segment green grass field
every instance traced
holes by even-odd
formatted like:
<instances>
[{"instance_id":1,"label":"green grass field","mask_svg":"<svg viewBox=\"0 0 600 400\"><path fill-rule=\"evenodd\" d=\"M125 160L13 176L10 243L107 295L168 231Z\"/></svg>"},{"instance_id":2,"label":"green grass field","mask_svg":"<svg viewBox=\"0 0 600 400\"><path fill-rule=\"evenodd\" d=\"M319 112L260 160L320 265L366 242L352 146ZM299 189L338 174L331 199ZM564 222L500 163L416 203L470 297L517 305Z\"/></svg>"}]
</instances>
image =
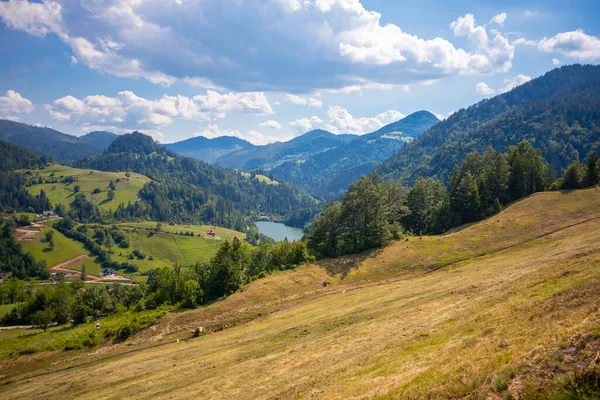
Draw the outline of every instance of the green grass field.
<instances>
[{"instance_id":1,"label":"green grass field","mask_svg":"<svg viewBox=\"0 0 600 400\"><path fill-rule=\"evenodd\" d=\"M257 174L256 176L255 174L255 178L260 181L269 184L278 185L279 183L278 181L274 180L272 180L267 176L261 174ZM241 171L241 175L245 177L248 178L252 175L250 173Z\"/></svg>"},{"instance_id":2,"label":"green grass field","mask_svg":"<svg viewBox=\"0 0 600 400\"><path fill-rule=\"evenodd\" d=\"M43 179L49 178L52 173L56 178L72 176L76 178L76 182L68 184L61 183L41 184L31 186L27 188L30 193L37 195L43 188L52 204L62 204L67 205L72 202L74 195L74 188L76 185L80 186L80 192L85 194L89 198L101 209L110 210L114 210L119 204L138 201L137 195L139 191L150 179L146 176L134 173L130 173L129 177L125 177L125 172L108 172L78 169L60 165L53 165L42 170L38 170L32 171L35 176L39 176ZM107 201L107 195L109 188L109 183L112 179L116 186L115 197L112 201ZM100 193L92 194L95 188L100 189Z\"/></svg>"},{"instance_id":3,"label":"green grass field","mask_svg":"<svg viewBox=\"0 0 600 400\"><path fill-rule=\"evenodd\" d=\"M245 238L245 233L240 232L230 229L208 225L178 224L174 226L170 226L165 223L161 223L161 232L172 233L188 232L191 231L196 235L200 234L207 238L207 231L214 228L216 232L216 237L223 239L232 239L236 237L241 240ZM153 221L145 221L143 222L130 222L119 224L117 226L133 228L140 228L155 231L158 222Z\"/></svg>"},{"instance_id":4,"label":"green grass field","mask_svg":"<svg viewBox=\"0 0 600 400\"><path fill-rule=\"evenodd\" d=\"M14 306L14 304L0 304L0 318L1 318L6 314L11 311Z\"/></svg>"},{"instance_id":5,"label":"green grass field","mask_svg":"<svg viewBox=\"0 0 600 400\"><path fill-rule=\"evenodd\" d=\"M206 235L207 230L213 226L199 225L183 225L171 226L163 224L160 232L155 232L156 222L127 223L119 225L124 232L130 245L129 249L123 249L116 247L112 249L114 260L121 262L127 262L137 265L142 272L148 270L177 264L185 266L198 262L207 262L213 257L224 239L232 239L233 237L244 238L245 234L224 228L216 227L217 236L222 240L216 239ZM147 256L142 260L135 259L131 260L127 258L128 254L134 250L138 250ZM187 232L192 231L197 236L184 236L176 234L182 231ZM198 237L197 234L203 234L203 237ZM151 255L154 260L148 260Z\"/></svg>"},{"instance_id":6,"label":"green grass field","mask_svg":"<svg viewBox=\"0 0 600 400\"><path fill-rule=\"evenodd\" d=\"M13 359L0 364L0 380L20 379L1 387L5 398L98 397L254 399L259 398L320 398L433 399L584 398L579 392L563 398L555 395L575 373L598 370L594 361L600 350L600 246L600 188L562 193L554 192L537 194L516 203L498 215L440 236L417 238L396 242L384 249L360 255L279 272L253 282L227 298L196 310L170 313L153 326L132 338L129 344L140 347L161 340L190 337L192 329L202 326L208 334L199 338L127 354L117 347L106 348L105 355L120 355L95 362L68 369L64 368L84 362L67 353L51 353ZM27 381L23 378L49 369L57 372ZM14 349L16 339L6 340L6 348ZM322 283L326 279L332 284L324 288Z\"/></svg>"},{"instance_id":7,"label":"green grass field","mask_svg":"<svg viewBox=\"0 0 600 400\"><path fill-rule=\"evenodd\" d=\"M53 230L55 247L51 250L46 242L42 242L41 240L29 241L22 243L23 250L32 254L36 260L45 260L49 268L59 263L70 260L78 256L87 255L88 251L84 248L82 244L66 237L56 230ZM40 232L35 234L38 239L43 239L45 232ZM47 231L51 229L49 226L45 225L43 229ZM75 265L70 265L69 269L77 269ZM87 260L86 264L90 264L91 260Z\"/></svg>"}]
</instances>

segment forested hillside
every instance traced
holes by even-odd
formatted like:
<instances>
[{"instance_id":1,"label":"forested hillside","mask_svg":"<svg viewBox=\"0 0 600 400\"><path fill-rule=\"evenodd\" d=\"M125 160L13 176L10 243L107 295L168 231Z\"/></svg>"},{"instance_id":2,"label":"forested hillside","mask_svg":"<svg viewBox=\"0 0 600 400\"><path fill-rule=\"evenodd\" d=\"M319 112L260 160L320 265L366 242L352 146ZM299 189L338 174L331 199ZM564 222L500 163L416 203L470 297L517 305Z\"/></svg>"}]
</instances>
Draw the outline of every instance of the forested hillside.
<instances>
[{"instance_id":1,"label":"forested hillside","mask_svg":"<svg viewBox=\"0 0 600 400\"><path fill-rule=\"evenodd\" d=\"M254 218L262 213L288 218L297 210L310 210L316 207L317 203L312 197L288 184L271 185L251 176L174 154L157 144L150 137L137 132L130 134L119 136L103 154L75 161L74 166L80 168L90 168L105 171L131 171L145 175L153 180L142 188L139 194L143 202L118 207L114 216L123 219L144 217L160 221L168 221L172 219L179 221L209 223L233 228L244 231Z\"/></svg>"},{"instance_id":2,"label":"forested hillside","mask_svg":"<svg viewBox=\"0 0 600 400\"><path fill-rule=\"evenodd\" d=\"M30 151L6 142L0 141L0 211L21 210L29 209L36 212L41 212L50 208L50 204L45 193L41 191L36 194L30 194L25 187L26 177L21 173L14 172L14 170L21 169L30 169L43 168L50 160L48 157L39 155Z\"/></svg>"},{"instance_id":3,"label":"forested hillside","mask_svg":"<svg viewBox=\"0 0 600 400\"><path fill-rule=\"evenodd\" d=\"M584 160L588 153L599 149L600 129L600 66L588 65L572 65L553 70L508 92L460 110L402 149L376 168L377 172L385 176L398 179L407 184L414 183L419 176L440 178L447 183L453 167L472 151L483 151L490 146L496 151L505 152L509 147L527 139L542 155L559 174L572 161Z\"/></svg>"},{"instance_id":4,"label":"forested hillside","mask_svg":"<svg viewBox=\"0 0 600 400\"><path fill-rule=\"evenodd\" d=\"M327 199L335 198L343 193L349 185L355 182L363 175L368 174L371 169L408 143L409 143L439 121L434 115L426 111L418 111L401 120L385 126L375 132L355 138L354 140L343 143L336 147L316 154L305 160L285 162L271 171L276 178L290 182L314 194Z\"/></svg>"},{"instance_id":5,"label":"forested hillside","mask_svg":"<svg viewBox=\"0 0 600 400\"><path fill-rule=\"evenodd\" d=\"M287 161L301 161L306 159L312 155L320 153L328 149L337 147L342 143L355 139L356 135L336 135L325 130L318 129L308 132L289 141L273 143L227 154L216 161L217 164L228 168L235 168L248 171L257 169L270 170Z\"/></svg>"},{"instance_id":6,"label":"forested hillside","mask_svg":"<svg viewBox=\"0 0 600 400\"><path fill-rule=\"evenodd\" d=\"M51 157L59 161L66 161L101 153L118 135L108 132L92 132L86 135L79 137L68 135L47 127L39 127L6 120L0 120L0 139Z\"/></svg>"},{"instance_id":7,"label":"forested hillside","mask_svg":"<svg viewBox=\"0 0 600 400\"><path fill-rule=\"evenodd\" d=\"M204 161L210 163L215 163L216 160L231 153L254 148L255 146L246 141L235 137L225 136L210 139L200 136L191 138L178 142L164 145L167 149L181 155Z\"/></svg>"}]
</instances>

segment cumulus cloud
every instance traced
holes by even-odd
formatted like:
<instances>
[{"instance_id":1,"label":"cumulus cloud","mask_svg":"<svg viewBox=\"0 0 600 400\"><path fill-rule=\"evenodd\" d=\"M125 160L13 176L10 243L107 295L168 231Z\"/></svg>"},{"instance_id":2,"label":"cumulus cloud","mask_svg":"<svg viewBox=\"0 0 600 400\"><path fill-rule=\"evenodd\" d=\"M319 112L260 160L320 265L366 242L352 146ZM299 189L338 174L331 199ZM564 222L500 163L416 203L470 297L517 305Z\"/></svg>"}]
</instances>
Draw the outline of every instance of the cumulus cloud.
<instances>
[{"instance_id":1,"label":"cumulus cloud","mask_svg":"<svg viewBox=\"0 0 600 400\"><path fill-rule=\"evenodd\" d=\"M165 95L156 100L149 100L138 96L130 91L122 91L115 97L95 95L79 99L69 95L58 99L45 106L52 118L59 121L67 121L74 124L117 124L118 126L151 127L170 125L176 117L184 120L211 121L224 118L231 113L247 113L259 115L273 114L273 111L264 93L228 93L222 94L208 89L205 94L192 97Z\"/></svg>"},{"instance_id":2,"label":"cumulus cloud","mask_svg":"<svg viewBox=\"0 0 600 400\"><path fill-rule=\"evenodd\" d=\"M511 78L508 78L504 79L505 86L499 92L504 93L509 91L520 85L524 84L532 79L531 77L523 74L519 74Z\"/></svg>"},{"instance_id":3,"label":"cumulus cloud","mask_svg":"<svg viewBox=\"0 0 600 400\"><path fill-rule=\"evenodd\" d=\"M583 61L600 59L600 39L594 36L588 35L582 30L573 31L560 33L550 38L544 38L539 42L537 46L539 50L550 53L560 53L573 58Z\"/></svg>"},{"instance_id":4,"label":"cumulus cloud","mask_svg":"<svg viewBox=\"0 0 600 400\"><path fill-rule=\"evenodd\" d=\"M259 124L259 126L264 127L275 129L279 129L281 128L281 124L277 121L273 120L268 120Z\"/></svg>"},{"instance_id":5,"label":"cumulus cloud","mask_svg":"<svg viewBox=\"0 0 600 400\"><path fill-rule=\"evenodd\" d=\"M48 0L43 3L20 0L0 1L0 18L8 28L23 31L35 36L55 35L71 49L78 62L102 72L126 78L142 78L154 83L167 86L179 81L213 90L257 91L310 92L322 89L339 89L355 85L358 78L384 85L402 85L459 74L486 74L510 70L515 48L499 33L489 38L484 27L476 25L473 15L468 14L452 23L457 36L468 35L474 44L472 49L457 48L450 41L438 37L422 38L404 31L392 23L383 24L381 13L365 9L360 0L270 0L257 7L255 3L236 0L204 1L182 1L116 0L75 2L67 0Z\"/></svg>"},{"instance_id":6,"label":"cumulus cloud","mask_svg":"<svg viewBox=\"0 0 600 400\"><path fill-rule=\"evenodd\" d=\"M490 21L490 23L495 23L501 26L503 26L505 21L506 21L507 15L506 13L502 13L495 15Z\"/></svg>"},{"instance_id":7,"label":"cumulus cloud","mask_svg":"<svg viewBox=\"0 0 600 400\"><path fill-rule=\"evenodd\" d=\"M324 128L324 121L317 116L313 116L309 118L298 119L289 123L290 126L298 132L296 133L302 134L315 129Z\"/></svg>"},{"instance_id":8,"label":"cumulus cloud","mask_svg":"<svg viewBox=\"0 0 600 400\"><path fill-rule=\"evenodd\" d=\"M403 114L395 110L389 110L372 117L366 117L356 118L347 110L340 106L329 106L327 113L328 119L327 123L318 117L304 118L290 122L289 125L293 128L300 134L316 129L325 129L335 134L342 134L347 133L360 135L374 131L388 124L399 120L405 117Z\"/></svg>"},{"instance_id":9,"label":"cumulus cloud","mask_svg":"<svg viewBox=\"0 0 600 400\"><path fill-rule=\"evenodd\" d=\"M495 90L491 88L484 82L478 82L476 86L476 92L481 95L485 96L489 96L495 94Z\"/></svg>"},{"instance_id":10,"label":"cumulus cloud","mask_svg":"<svg viewBox=\"0 0 600 400\"><path fill-rule=\"evenodd\" d=\"M366 118L367 117L356 118L347 110L339 106L329 106L327 113L330 123L325 127L333 133L342 133L365 134L376 130L387 124L397 121L405 117L403 114L395 110L389 110L374 117Z\"/></svg>"},{"instance_id":11,"label":"cumulus cloud","mask_svg":"<svg viewBox=\"0 0 600 400\"><path fill-rule=\"evenodd\" d=\"M523 45L535 47L542 52L551 53L559 53L572 58L582 61L588 61L600 59L600 38L586 34L583 30L579 29L574 31L564 32L558 34L552 37L539 40L532 40L524 38L519 38L512 43L515 45Z\"/></svg>"},{"instance_id":12,"label":"cumulus cloud","mask_svg":"<svg viewBox=\"0 0 600 400\"><path fill-rule=\"evenodd\" d=\"M12 90L7 90L4 96L0 96L0 115L2 115L2 118L14 120L18 120L18 116L15 114L28 113L33 112L34 108L33 103L29 100L23 97L19 93Z\"/></svg>"},{"instance_id":13,"label":"cumulus cloud","mask_svg":"<svg viewBox=\"0 0 600 400\"><path fill-rule=\"evenodd\" d=\"M559 59L555 58L552 59L552 64L555 66L561 65L561 61Z\"/></svg>"},{"instance_id":14,"label":"cumulus cloud","mask_svg":"<svg viewBox=\"0 0 600 400\"><path fill-rule=\"evenodd\" d=\"M323 105L322 101L317 98L313 97L301 96L290 94L286 94L286 100L292 103L299 105L303 105L307 106L311 108L321 108Z\"/></svg>"},{"instance_id":15,"label":"cumulus cloud","mask_svg":"<svg viewBox=\"0 0 600 400\"><path fill-rule=\"evenodd\" d=\"M218 125L214 124L208 126L200 131L194 133L194 136L203 136L210 139L223 136L233 136L248 141L253 144L258 145L263 145L278 141L283 141L291 139L291 136L283 136L277 137L269 136L254 130L250 130L246 132L241 132L238 130L221 129Z\"/></svg>"}]
</instances>

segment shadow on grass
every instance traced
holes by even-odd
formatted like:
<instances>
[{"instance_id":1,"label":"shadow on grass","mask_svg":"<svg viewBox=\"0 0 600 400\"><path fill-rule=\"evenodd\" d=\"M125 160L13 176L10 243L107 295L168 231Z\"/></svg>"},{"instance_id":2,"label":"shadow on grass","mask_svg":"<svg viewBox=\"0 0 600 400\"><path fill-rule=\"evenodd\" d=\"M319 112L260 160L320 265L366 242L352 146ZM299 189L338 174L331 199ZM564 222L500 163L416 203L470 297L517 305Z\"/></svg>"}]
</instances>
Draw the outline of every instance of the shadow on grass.
<instances>
[{"instance_id":1,"label":"shadow on grass","mask_svg":"<svg viewBox=\"0 0 600 400\"><path fill-rule=\"evenodd\" d=\"M384 249L377 249L375 250L370 250L359 254L343 256L337 258L333 258L321 260L316 264L323 268L324 268L330 276L334 276L339 275L343 279L354 269L358 269L364 261L370 258L376 258Z\"/></svg>"}]
</instances>

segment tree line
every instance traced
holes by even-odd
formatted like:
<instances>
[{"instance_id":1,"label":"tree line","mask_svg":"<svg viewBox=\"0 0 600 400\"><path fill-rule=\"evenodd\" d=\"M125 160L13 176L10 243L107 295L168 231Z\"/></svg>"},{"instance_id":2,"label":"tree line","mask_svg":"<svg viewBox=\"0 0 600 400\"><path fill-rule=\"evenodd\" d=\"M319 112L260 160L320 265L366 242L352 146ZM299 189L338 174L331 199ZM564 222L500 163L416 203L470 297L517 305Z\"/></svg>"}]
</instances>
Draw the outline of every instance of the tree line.
<instances>
[{"instance_id":1,"label":"tree line","mask_svg":"<svg viewBox=\"0 0 600 400\"><path fill-rule=\"evenodd\" d=\"M395 183L383 180L375 172L363 177L349 188L341 202L328 203L324 210L313 222L308 243L309 249L319 257L332 257L356 253L383 246L391 240L396 239L407 233L418 234L439 234L455 226L480 220L498 212L508 204L536 192L552 189L573 189L597 184L600 180L600 164L596 153L590 153L587 165L575 163L568 167L561 178L557 180L554 171L543 158L540 151L534 148L526 140L515 146L511 146L506 153L500 153L490 148L482 154L475 152L469 153L460 165L455 166L450 177L448 189L440 180L433 178L419 178L408 191Z\"/></svg>"}]
</instances>

